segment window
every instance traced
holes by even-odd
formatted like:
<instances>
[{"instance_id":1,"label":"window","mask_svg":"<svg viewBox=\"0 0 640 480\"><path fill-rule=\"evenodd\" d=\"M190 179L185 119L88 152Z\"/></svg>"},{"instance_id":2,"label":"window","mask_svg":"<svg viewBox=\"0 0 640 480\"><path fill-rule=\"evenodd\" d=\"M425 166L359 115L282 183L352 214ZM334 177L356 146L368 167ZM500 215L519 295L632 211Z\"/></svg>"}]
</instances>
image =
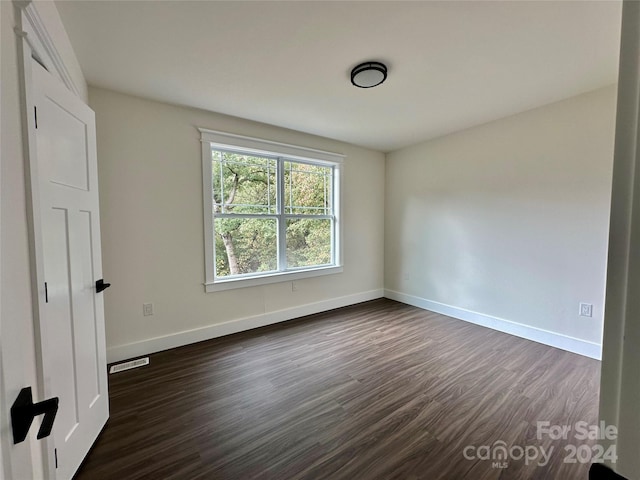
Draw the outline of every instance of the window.
<instances>
[{"instance_id":1,"label":"window","mask_svg":"<svg viewBox=\"0 0 640 480\"><path fill-rule=\"evenodd\" d=\"M206 291L214 291L341 272L340 217L339 212L340 176L343 157L337 154L218 132L200 129L203 148L203 167L206 261Z\"/></svg>"}]
</instances>

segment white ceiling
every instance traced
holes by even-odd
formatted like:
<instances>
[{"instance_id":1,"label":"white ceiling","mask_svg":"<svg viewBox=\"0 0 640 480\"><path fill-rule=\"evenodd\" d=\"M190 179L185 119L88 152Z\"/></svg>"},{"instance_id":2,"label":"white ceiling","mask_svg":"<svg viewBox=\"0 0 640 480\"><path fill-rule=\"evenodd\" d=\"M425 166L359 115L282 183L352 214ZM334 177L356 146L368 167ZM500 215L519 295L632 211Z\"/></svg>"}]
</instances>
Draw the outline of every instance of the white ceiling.
<instances>
[{"instance_id":1,"label":"white ceiling","mask_svg":"<svg viewBox=\"0 0 640 480\"><path fill-rule=\"evenodd\" d=\"M358 1L283 2L263 1L64 1L55 2L89 84L171 103L201 108L337 139L383 151L389 151L604 86L616 82L621 12L621 2L577 1L442 2ZM383 61L389 66L389 77L383 85L372 89L359 89L350 85L349 72L354 65L367 60Z\"/></svg>"}]
</instances>

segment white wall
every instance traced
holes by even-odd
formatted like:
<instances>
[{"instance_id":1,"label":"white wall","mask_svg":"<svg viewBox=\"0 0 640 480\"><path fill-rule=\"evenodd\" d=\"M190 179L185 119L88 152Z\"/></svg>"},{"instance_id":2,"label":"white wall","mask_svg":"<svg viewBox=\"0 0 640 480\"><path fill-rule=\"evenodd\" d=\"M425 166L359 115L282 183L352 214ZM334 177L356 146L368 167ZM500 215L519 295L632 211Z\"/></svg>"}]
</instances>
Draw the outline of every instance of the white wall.
<instances>
[{"instance_id":1,"label":"white wall","mask_svg":"<svg viewBox=\"0 0 640 480\"><path fill-rule=\"evenodd\" d=\"M384 154L335 141L214 113L154 102L98 88L89 88L90 106L96 111L104 278L114 285L104 293L108 358L112 361L326 309L382 296L383 289ZM346 154L343 177L344 273L296 281L298 290L293 293L290 282L211 293L204 293L204 250L201 147L196 126ZM154 316L142 316L142 303L154 303Z\"/></svg>"},{"instance_id":2,"label":"white wall","mask_svg":"<svg viewBox=\"0 0 640 480\"><path fill-rule=\"evenodd\" d=\"M612 86L391 153L386 160L385 285L390 297L595 357L599 356L602 337L607 241L614 140L615 90ZM593 318L578 317L579 301L593 304Z\"/></svg>"}]
</instances>

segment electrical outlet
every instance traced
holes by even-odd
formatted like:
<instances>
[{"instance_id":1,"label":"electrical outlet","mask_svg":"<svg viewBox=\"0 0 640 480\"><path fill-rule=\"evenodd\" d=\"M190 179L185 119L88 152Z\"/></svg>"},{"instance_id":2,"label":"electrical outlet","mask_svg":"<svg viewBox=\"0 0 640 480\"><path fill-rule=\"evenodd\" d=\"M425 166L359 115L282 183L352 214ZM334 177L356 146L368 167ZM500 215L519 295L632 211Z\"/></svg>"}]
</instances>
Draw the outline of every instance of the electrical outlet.
<instances>
[{"instance_id":1,"label":"electrical outlet","mask_svg":"<svg viewBox=\"0 0 640 480\"><path fill-rule=\"evenodd\" d=\"M151 303L147 303L143 304L143 315L145 316L149 316L153 315L153 304Z\"/></svg>"},{"instance_id":2,"label":"electrical outlet","mask_svg":"<svg viewBox=\"0 0 640 480\"><path fill-rule=\"evenodd\" d=\"M593 310L593 306L592 304L584 303L580 303L579 310L579 315L581 316L588 317L592 317Z\"/></svg>"},{"instance_id":3,"label":"electrical outlet","mask_svg":"<svg viewBox=\"0 0 640 480\"><path fill-rule=\"evenodd\" d=\"M292 281L291 284L291 288L292 292L296 292L298 290L298 286L296 282L294 281Z\"/></svg>"}]
</instances>

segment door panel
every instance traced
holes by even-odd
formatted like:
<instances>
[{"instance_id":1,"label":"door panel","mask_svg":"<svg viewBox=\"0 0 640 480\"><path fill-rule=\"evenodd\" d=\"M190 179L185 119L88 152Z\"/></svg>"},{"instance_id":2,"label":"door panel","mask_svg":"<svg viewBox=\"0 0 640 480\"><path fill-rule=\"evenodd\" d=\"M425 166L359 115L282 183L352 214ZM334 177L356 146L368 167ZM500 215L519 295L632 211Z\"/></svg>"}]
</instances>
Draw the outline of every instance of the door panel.
<instances>
[{"instance_id":1,"label":"door panel","mask_svg":"<svg viewBox=\"0 0 640 480\"><path fill-rule=\"evenodd\" d=\"M95 314L95 284L92 261L92 249L91 212L80 210L75 217L74 239L72 243L75 254L75 264L71 266L75 271L74 279L76 283L73 289L76 293L74 318L93 318ZM77 361L77 384L85 386L78 392L81 405L91 405L100 394L99 381L99 362L97 345L96 326L94 322L81 322L76 322L76 333L73 338L86 339L86 341L78 342L74 346L74 350Z\"/></svg>"},{"instance_id":2,"label":"door panel","mask_svg":"<svg viewBox=\"0 0 640 480\"><path fill-rule=\"evenodd\" d=\"M47 320L48 330L50 334L49 343L56 346L58 353L49 360L52 371L65 372L73 372L74 368L72 339L73 335L72 323L68 320L72 317L72 303L70 279L68 211L60 208L51 208L43 217L48 222L44 227L47 231L47 240L44 245L45 267L47 274ZM73 394L73 374L61 376L57 379L55 394L60 400L54 431L70 433L78 422L77 403Z\"/></svg>"},{"instance_id":3,"label":"door panel","mask_svg":"<svg viewBox=\"0 0 640 480\"><path fill-rule=\"evenodd\" d=\"M58 463L56 478L66 480L72 477L99 434L108 417L108 402L103 302L103 293L96 293L95 282L102 277L94 113L37 63L33 62L37 124L36 135L44 272L49 297L45 307L46 328L42 329L44 379L51 384L49 395L60 398L58 418L52 428Z\"/></svg>"},{"instance_id":4,"label":"door panel","mask_svg":"<svg viewBox=\"0 0 640 480\"><path fill-rule=\"evenodd\" d=\"M84 190L88 190L87 141L86 125L63 107L55 102L50 98L46 98L40 108L46 110L48 117L46 121L50 122L47 126L48 131L42 145L47 151L51 163L50 180L59 184Z\"/></svg>"}]
</instances>

